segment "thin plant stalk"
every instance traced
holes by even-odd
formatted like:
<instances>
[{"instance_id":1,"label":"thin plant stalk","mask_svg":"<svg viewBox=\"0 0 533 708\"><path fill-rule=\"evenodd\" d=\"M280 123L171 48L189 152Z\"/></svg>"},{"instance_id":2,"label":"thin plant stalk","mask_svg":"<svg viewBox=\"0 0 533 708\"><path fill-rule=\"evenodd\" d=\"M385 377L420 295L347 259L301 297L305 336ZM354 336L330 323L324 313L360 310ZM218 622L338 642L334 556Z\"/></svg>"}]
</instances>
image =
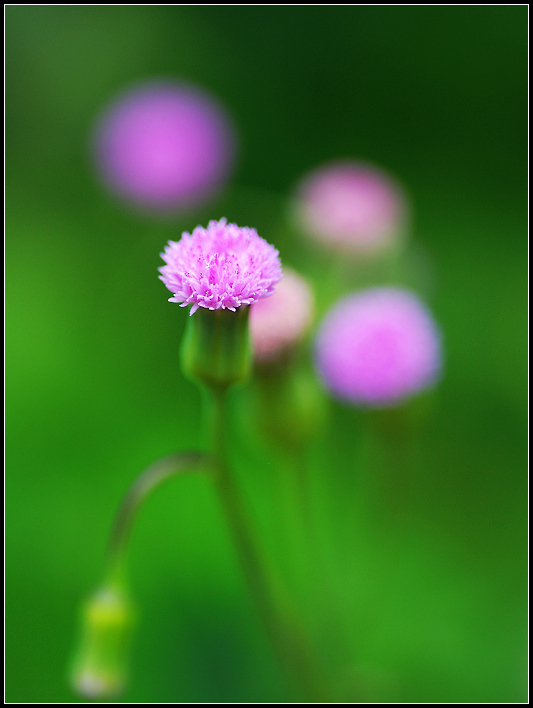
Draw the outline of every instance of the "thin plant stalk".
<instances>
[{"instance_id":1,"label":"thin plant stalk","mask_svg":"<svg viewBox=\"0 0 533 708\"><path fill-rule=\"evenodd\" d=\"M262 551L250 522L245 506L228 461L226 450L226 440L228 436L226 393L224 389L214 389L210 392L213 478L248 585L280 663L287 677L309 702L323 702L326 692L306 638L288 605L287 601Z\"/></svg>"},{"instance_id":2,"label":"thin plant stalk","mask_svg":"<svg viewBox=\"0 0 533 708\"><path fill-rule=\"evenodd\" d=\"M209 468L209 458L205 453L197 452L185 452L171 455L160 460L149 467L137 477L125 495L116 515L113 527L110 535L108 547L108 579L114 583L121 583L124 577L126 551L133 523L142 504L152 491L166 481L174 477L184 474L208 472Z\"/></svg>"}]
</instances>

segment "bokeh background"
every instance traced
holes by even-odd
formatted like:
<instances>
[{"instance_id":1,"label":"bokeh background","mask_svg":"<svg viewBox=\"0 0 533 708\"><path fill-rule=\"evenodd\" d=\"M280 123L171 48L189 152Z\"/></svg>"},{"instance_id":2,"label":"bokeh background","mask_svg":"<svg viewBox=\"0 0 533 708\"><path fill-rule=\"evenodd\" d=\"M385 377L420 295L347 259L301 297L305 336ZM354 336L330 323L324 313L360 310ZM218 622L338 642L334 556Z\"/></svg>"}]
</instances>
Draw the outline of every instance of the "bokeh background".
<instances>
[{"instance_id":1,"label":"bokeh background","mask_svg":"<svg viewBox=\"0 0 533 708\"><path fill-rule=\"evenodd\" d=\"M67 669L75 639L79 604L100 580L107 533L117 504L134 475L161 455L202 444L200 396L180 372L178 354L186 312L167 302L168 293L155 275L165 241L221 215L253 227L278 247L284 260L305 272L309 247L287 228L287 196L303 173L330 159L356 157L381 165L401 180L411 195L414 212L413 240L429 270L423 293L445 334L445 374L437 391L428 399L418 431L409 499L402 515L386 512L381 488L398 482L365 414L332 401L329 420L308 457L319 484L336 619L319 645L339 684L357 685L367 700L513 702L526 700L527 547L526 456L527 7L523 6L288 7L12 6L6 7L6 666L8 702L70 702L78 699L69 686ZM132 588L142 613L132 657L132 677L125 702L282 701L288 695L250 602L213 493L207 481L190 479L155 493L137 522L131 546ZM90 161L89 138L97 115L117 93L136 81L160 77L184 79L205 87L224 104L235 120L239 143L238 164L226 189L214 202L169 222L140 216L115 200L98 180ZM278 518L263 492L273 463L237 425L232 451L262 532L275 544ZM320 273L313 272L320 300Z\"/></svg>"}]
</instances>

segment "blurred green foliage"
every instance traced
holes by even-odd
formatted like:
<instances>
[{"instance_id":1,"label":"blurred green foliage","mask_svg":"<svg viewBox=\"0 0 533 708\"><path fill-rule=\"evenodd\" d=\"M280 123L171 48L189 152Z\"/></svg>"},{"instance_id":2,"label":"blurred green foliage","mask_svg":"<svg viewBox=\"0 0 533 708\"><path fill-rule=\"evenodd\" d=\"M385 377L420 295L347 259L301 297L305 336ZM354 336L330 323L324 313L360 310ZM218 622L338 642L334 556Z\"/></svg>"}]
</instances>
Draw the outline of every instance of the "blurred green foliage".
<instances>
[{"instance_id":1,"label":"blurred green foliage","mask_svg":"<svg viewBox=\"0 0 533 708\"><path fill-rule=\"evenodd\" d=\"M405 460L383 431L383 420L332 402L330 422L308 454L321 510L321 531L333 602L308 614L326 661L349 694L352 684L369 700L419 702L517 702L526 700L527 552L526 414L527 294L527 6L340 6L336 7L110 6L11 6L6 7L6 444L6 698L8 702L73 702L67 675L80 603L99 582L106 538L117 503L134 475L159 456L202 445L200 396L180 372L178 354L186 313L166 300L168 293L157 279L158 255L167 240L219 216L254 227L279 249L285 262L313 273L320 298L320 272L313 268L310 248L286 227L286 199L292 186L307 169L339 157L361 157L391 170L410 190L415 216L413 243L434 268L424 291L445 334L445 375L436 393L405 408L405 416L421 417L416 441L409 445L409 479L404 482ZM209 481L191 478L159 490L146 506L135 529L131 551L132 587L141 614L127 702L276 702L287 698L279 673L252 608ZM215 203L171 223L140 218L112 200L93 174L88 146L94 119L114 94L132 81L159 76L182 78L204 85L222 100L235 117L240 135L240 164L225 194ZM236 413L232 454L260 527L274 552L284 544L270 482L278 463L247 432Z\"/></svg>"}]
</instances>

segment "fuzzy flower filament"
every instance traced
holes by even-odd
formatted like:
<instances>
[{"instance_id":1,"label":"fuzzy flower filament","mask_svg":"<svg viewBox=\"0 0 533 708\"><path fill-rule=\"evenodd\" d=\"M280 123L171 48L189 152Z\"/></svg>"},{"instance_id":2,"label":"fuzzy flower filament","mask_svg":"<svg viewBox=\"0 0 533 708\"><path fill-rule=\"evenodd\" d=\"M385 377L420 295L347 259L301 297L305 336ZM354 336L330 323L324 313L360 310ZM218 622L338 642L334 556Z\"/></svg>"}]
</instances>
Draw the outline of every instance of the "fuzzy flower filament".
<instances>
[{"instance_id":1,"label":"fuzzy flower filament","mask_svg":"<svg viewBox=\"0 0 533 708\"><path fill-rule=\"evenodd\" d=\"M199 226L190 234L185 232L179 242L170 241L161 256L167 265L160 268L160 278L173 295L168 301L179 303L182 307L191 304L191 316L200 306L210 310L227 309L234 311L240 306L249 305L273 293L275 284L282 278L282 274L278 251L258 235L255 229L228 224L224 218L219 221L211 221L206 229Z\"/></svg>"}]
</instances>

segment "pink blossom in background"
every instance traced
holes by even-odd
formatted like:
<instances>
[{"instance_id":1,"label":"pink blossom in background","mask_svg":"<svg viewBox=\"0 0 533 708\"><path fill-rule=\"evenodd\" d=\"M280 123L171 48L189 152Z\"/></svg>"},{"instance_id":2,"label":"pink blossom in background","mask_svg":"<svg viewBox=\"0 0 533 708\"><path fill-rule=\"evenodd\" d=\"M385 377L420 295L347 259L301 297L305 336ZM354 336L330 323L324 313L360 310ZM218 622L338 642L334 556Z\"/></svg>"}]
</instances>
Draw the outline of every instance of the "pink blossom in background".
<instances>
[{"instance_id":1,"label":"pink blossom in background","mask_svg":"<svg viewBox=\"0 0 533 708\"><path fill-rule=\"evenodd\" d=\"M95 135L95 157L97 166L104 180L115 193L126 200L151 211L171 211L187 208L210 197L226 179L233 161L234 141L233 129L225 112L218 102L201 89L171 81L152 81L122 94L106 110L97 125Z\"/></svg>"},{"instance_id":2,"label":"pink blossom in background","mask_svg":"<svg viewBox=\"0 0 533 708\"><path fill-rule=\"evenodd\" d=\"M407 214L406 202L402 189L394 180L378 169L363 163L345 161L327 164L308 175L299 185L296 196L296 213L300 229L316 239L336 248L361 252L378 250L392 243L402 234Z\"/></svg>"},{"instance_id":3,"label":"pink blossom in background","mask_svg":"<svg viewBox=\"0 0 533 708\"><path fill-rule=\"evenodd\" d=\"M441 367L441 339L439 331L430 313L418 298L408 291L392 288L375 288L348 297L338 302L325 318L318 333L316 343L316 364L322 380L334 395L353 403L374 407L390 406L434 383L439 375Z\"/></svg>"},{"instance_id":4,"label":"pink blossom in background","mask_svg":"<svg viewBox=\"0 0 533 708\"><path fill-rule=\"evenodd\" d=\"M283 280L279 282L272 296L261 300L252 305L250 315L250 329L252 345L256 359L263 362L275 359L304 336L312 322L314 306L314 296L310 286L304 278L293 271L285 268Z\"/></svg>"},{"instance_id":5,"label":"pink blossom in background","mask_svg":"<svg viewBox=\"0 0 533 708\"><path fill-rule=\"evenodd\" d=\"M273 293L275 284L282 278L281 264L278 251L258 235L255 229L228 224L225 219L209 222L207 229L199 226L191 234L184 232L179 242L170 241L161 256L167 265L160 268L160 278L174 296L168 300L185 306L192 303L191 316L200 306L211 310L228 309L233 311L238 307L251 304Z\"/></svg>"}]
</instances>

